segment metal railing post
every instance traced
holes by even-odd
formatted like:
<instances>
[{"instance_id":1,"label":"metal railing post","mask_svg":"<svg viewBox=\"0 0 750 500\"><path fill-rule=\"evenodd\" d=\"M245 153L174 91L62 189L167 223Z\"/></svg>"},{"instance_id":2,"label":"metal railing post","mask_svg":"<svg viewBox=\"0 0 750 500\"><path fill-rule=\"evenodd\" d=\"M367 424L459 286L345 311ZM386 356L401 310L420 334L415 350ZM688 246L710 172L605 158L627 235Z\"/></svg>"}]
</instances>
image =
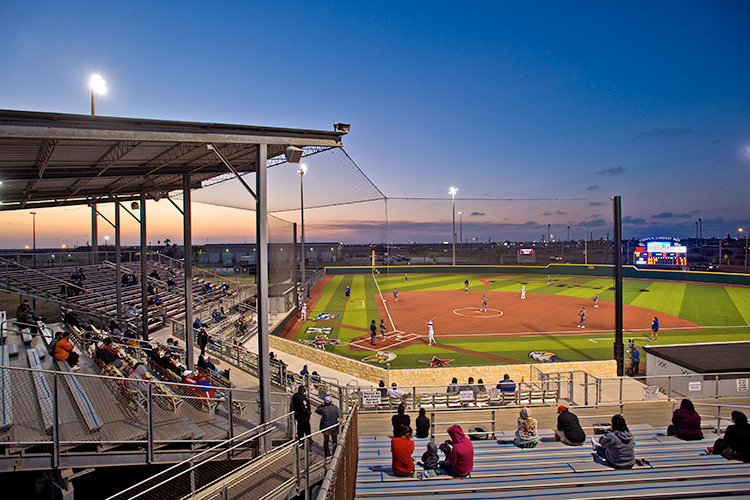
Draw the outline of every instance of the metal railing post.
<instances>
[{"instance_id":1,"label":"metal railing post","mask_svg":"<svg viewBox=\"0 0 750 500\"><path fill-rule=\"evenodd\" d=\"M148 424L147 431L147 460L149 464L153 463L154 447L153 418L153 402L152 395L153 385L150 381L148 384L147 397L147 418Z\"/></svg>"},{"instance_id":2,"label":"metal railing post","mask_svg":"<svg viewBox=\"0 0 750 500\"><path fill-rule=\"evenodd\" d=\"M54 373L53 382L53 402L54 406L53 435L53 468L58 468L60 464L60 446L59 423L59 405L58 382L58 375Z\"/></svg>"},{"instance_id":3,"label":"metal railing post","mask_svg":"<svg viewBox=\"0 0 750 500\"><path fill-rule=\"evenodd\" d=\"M672 400L671 382L672 384L672 376L668 376L668 390L667 388L668 395L668 399Z\"/></svg>"},{"instance_id":4,"label":"metal railing post","mask_svg":"<svg viewBox=\"0 0 750 500\"><path fill-rule=\"evenodd\" d=\"M719 399L719 383L720 379L718 374L716 375L715 376L715 399Z\"/></svg>"},{"instance_id":5,"label":"metal railing post","mask_svg":"<svg viewBox=\"0 0 750 500\"><path fill-rule=\"evenodd\" d=\"M311 438L309 435L305 437L304 443L305 459L305 472L304 476L305 480L305 500L310 500L310 486L309 482L310 468L310 454L309 445Z\"/></svg>"},{"instance_id":6,"label":"metal railing post","mask_svg":"<svg viewBox=\"0 0 750 500\"><path fill-rule=\"evenodd\" d=\"M721 434L721 406L718 406L717 417L717 434Z\"/></svg>"},{"instance_id":7,"label":"metal railing post","mask_svg":"<svg viewBox=\"0 0 750 500\"><path fill-rule=\"evenodd\" d=\"M623 378L622 375L619 379L619 402L621 406L623 403Z\"/></svg>"},{"instance_id":8,"label":"metal railing post","mask_svg":"<svg viewBox=\"0 0 750 500\"><path fill-rule=\"evenodd\" d=\"M228 414L229 422L228 420L229 436L230 440L234 438L233 417L233 391L230 386L228 390L227 405L228 403Z\"/></svg>"},{"instance_id":9,"label":"metal railing post","mask_svg":"<svg viewBox=\"0 0 750 500\"><path fill-rule=\"evenodd\" d=\"M588 380L589 376L588 372L584 372L584 388L585 386L584 393L584 403L587 407L589 404L589 397L588 392L589 394L589 389Z\"/></svg>"},{"instance_id":10,"label":"metal railing post","mask_svg":"<svg viewBox=\"0 0 750 500\"><path fill-rule=\"evenodd\" d=\"M494 409L491 411L492 417L492 439L494 440L496 437L495 433L496 431L496 422L495 417L496 419L496 413Z\"/></svg>"}]
</instances>

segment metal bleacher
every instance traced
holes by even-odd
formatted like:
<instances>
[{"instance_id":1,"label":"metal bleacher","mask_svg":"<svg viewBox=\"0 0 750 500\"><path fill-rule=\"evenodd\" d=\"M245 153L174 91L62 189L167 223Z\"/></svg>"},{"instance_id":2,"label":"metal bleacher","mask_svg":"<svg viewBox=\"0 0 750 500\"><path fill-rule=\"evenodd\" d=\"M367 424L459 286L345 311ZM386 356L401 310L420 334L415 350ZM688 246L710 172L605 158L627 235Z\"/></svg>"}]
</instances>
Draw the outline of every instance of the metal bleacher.
<instances>
[{"instance_id":1,"label":"metal bleacher","mask_svg":"<svg viewBox=\"0 0 750 500\"><path fill-rule=\"evenodd\" d=\"M422 479L396 477L391 470L390 440L386 437L360 437L356 498L384 498L413 499L432 497L459 499L553 498L558 499L587 498L657 498L702 497L750 494L750 465L705 453L709 439L698 441L683 441L666 435L666 428L654 428L645 424L631 427L631 431L636 438L636 456L638 463L633 469L615 470L595 455L588 441L583 447L571 447L554 441L552 430L539 430L540 442L536 448L522 449L512 444L513 432L497 433L498 440L474 440L474 469L469 477L462 478L440 475ZM426 448L427 439L415 439L414 459L416 464ZM418 474L424 469L416 466Z\"/></svg>"}]
</instances>

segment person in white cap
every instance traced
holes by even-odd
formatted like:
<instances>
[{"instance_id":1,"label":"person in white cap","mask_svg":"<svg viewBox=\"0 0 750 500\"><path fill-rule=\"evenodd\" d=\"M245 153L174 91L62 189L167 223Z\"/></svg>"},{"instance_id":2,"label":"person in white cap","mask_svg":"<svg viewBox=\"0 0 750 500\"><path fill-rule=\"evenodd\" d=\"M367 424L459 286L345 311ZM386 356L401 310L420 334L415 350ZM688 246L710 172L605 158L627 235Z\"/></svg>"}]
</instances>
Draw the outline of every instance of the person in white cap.
<instances>
[{"instance_id":1,"label":"person in white cap","mask_svg":"<svg viewBox=\"0 0 750 500\"><path fill-rule=\"evenodd\" d=\"M306 303L303 303L301 307L300 316L300 317L299 321L303 322L307 321L307 307Z\"/></svg>"},{"instance_id":2,"label":"person in white cap","mask_svg":"<svg viewBox=\"0 0 750 500\"><path fill-rule=\"evenodd\" d=\"M437 344L436 343L434 336L434 329L433 324L434 318L427 323L428 333L428 345L432 345L433 343Z\"/></svg>"},{"instance_id":3,"label":"person in white cap","mask_svg":"<svg viewBox=\"0 0 750 500\"><path fill-rule=\"evenodd\" d=\"M320 424L320 428L323 432L324 444L324 452L326 458L332 455L332 443L335 444L338 438L339 430L338 422L342 417L341 411L333 404L330 396L326 395L324 398L324 404L320 406L316 409L316 413L321 415Z\"/></svg>"}]
</instances>

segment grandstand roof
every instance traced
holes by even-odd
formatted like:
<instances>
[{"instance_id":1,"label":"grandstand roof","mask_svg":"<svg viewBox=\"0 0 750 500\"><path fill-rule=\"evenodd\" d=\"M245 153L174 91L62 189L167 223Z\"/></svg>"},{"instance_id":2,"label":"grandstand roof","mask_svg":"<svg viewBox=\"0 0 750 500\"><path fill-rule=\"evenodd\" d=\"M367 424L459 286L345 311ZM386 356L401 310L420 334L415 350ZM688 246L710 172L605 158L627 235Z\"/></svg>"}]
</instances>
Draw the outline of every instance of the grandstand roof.
<instances>
[{"instance_id":1,"label":"grandstand roof","mask_svg":"<svg viewBox=\"0 0 750 500\"><path fill-rule=\"evenodd\" d=\"M97 203L137 199L143 192L155 199L166 196L168 192L183 189L183 174L190 174L193 188L199 188L202 182L227 173L228 169L214 152L206 147L212 143L239 173L254 172L259 144L268 144L268 159L283 157L287 146L341 147L342 132L276 128L255 126L124 118L40 112L0 110L0 210L11 210Z\"/></svg>"},{"instance_id":2,"label":"grandstand roof","mask_svg":"<svg viewBox=\"0 0 750 500\"><path fill-rule=\"evenodd\" d=\"M725 373L747 371L749 366L748 359L750 359L750 342L719 342L715 343L686 344L676 345L645 345L647 354L652 354L697 373Z\"/></svg>"}]
</instances>

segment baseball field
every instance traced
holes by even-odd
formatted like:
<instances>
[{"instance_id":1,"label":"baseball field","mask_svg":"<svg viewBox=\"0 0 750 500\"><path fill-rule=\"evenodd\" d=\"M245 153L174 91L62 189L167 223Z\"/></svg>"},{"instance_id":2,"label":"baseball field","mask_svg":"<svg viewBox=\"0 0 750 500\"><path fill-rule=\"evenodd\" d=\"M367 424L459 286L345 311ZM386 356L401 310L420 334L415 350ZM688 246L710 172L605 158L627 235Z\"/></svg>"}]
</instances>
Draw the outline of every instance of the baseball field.
<instances>
[{"instance_id":1,"label":"baseball field","mask_svg":"<svg viewBox=\"0 0 750 500\"><path fill-rule=\"evenodd\" d=\"M298 322L285 334L291 338L332 352L373 363L389 362L392 368L424 367L443 364L458 366L532 362L540 359L573 361L612 359L615 321L613 279L557 275L553 276L514 274L391 274L327 276L311 290L306 321ZM658 317L660 325L658 341L662 344L750 340L750 287L626 279L623 283L625 344L631 338L639 345L648 344L653 317ZM428 321L433 321L436 344L428 345ZM378 328L375 345L371 345L370 324L374 319ZM586 328L579 327L579 310L586 309ZM484 295L487 299L487 311L480 311ZM385 339L381 339L381 318L385 324ZM345 288L350 287L350 298L346 299ZM466 279L469 284L468 294L465 290ZM527 293L522 299L522 286Z\"/></svg>"}]
</instances>

